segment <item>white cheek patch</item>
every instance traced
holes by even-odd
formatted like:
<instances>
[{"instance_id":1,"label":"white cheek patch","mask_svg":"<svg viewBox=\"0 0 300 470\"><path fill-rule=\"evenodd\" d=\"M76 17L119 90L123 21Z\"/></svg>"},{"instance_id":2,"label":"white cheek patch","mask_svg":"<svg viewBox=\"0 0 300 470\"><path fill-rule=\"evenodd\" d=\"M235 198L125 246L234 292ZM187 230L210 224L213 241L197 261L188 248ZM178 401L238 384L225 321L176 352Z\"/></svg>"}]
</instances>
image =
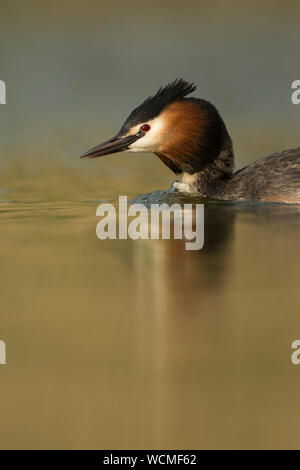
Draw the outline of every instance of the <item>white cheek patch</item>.
<instances>
[{"instance_id":1,"label":"white cheek patch","mask_svg":"<svg viewBox=\"0 0 300 470\"><path fill-rule=\"evenodd\" d=\"M152 128L147 132L146 132L144 136L140 138L129 146L129 150L135 152L154 152L157 147L162 140L162 136L164 131L164 121L162 117L158 117L146 123Z\"/></svg>"}]
</instances>

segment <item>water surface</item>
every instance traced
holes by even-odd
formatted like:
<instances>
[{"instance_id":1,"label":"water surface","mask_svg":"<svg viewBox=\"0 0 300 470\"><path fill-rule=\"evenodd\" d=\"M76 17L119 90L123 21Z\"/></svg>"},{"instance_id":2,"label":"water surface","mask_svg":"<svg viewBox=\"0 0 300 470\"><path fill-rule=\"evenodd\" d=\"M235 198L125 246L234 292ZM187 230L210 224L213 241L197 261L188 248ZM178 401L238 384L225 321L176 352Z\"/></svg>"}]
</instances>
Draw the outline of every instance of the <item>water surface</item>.
<instances>
[{"instance_id":1,"label":"water surface","mask_svg":"<svg viewBox=\"0 0 300 470\"><path fill-rule=\"evenodd\" d=\"M299 247L300 223L298 207L272 204L232 204L210 203L205 206L205 246L200 252L187 252L182 240L98 240L95 233L97 204L103 201L118 204L116 185L108 179L99 190L99 174L86 179L79 170L71 172L75 188L68 182L71 174L53 166L51 177L45 184L54 187L57 181L68 190L64 199L26 183L19 189L17 173L1 202L1 336L8 345L8 365L1 368L1 435L1 447L6 448L163 448L298 447L299 402L298 398L299 370L291 364L291 342L299 337ZM122 185L130 187L130 178L123 177Z\"/></svg>"}]
</instances>

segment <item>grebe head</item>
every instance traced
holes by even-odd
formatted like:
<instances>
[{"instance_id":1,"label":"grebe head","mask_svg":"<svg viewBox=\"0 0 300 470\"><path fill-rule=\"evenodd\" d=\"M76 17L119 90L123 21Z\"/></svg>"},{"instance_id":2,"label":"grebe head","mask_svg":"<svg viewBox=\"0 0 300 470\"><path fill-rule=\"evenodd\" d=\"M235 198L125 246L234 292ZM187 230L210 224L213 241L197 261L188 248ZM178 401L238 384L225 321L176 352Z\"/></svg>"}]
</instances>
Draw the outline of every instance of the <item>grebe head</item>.
<instances>
[{"instance_id":1,"label":"grebe head","mask_svg":"<svg viewBox=\"0 0 300 470\"><path fill-rule=\"evenodd\" d=\"M175 174L184 173L193 174L202 170L208 165L216 160L229 137L224 123L215 107L206 100L185 97L196 90L196 86L181 79L178 79L162 88L152 97L147 98L142 104L133 110L116 136L86 152L81 158L94 158L123 151L142 152L154 152Z\"/></svg>"}]
</instances>

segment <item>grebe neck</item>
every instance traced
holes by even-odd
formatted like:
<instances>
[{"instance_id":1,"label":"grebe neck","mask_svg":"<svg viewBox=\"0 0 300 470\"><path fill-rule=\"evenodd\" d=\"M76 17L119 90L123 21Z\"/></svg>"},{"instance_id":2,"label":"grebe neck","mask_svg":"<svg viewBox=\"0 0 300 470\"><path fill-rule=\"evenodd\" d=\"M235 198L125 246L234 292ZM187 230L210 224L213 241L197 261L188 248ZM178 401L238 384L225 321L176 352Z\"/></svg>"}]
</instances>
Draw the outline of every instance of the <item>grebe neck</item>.
<instances>
[{"instance_id":1,"label":"grebe neck","mask_svg":"<svg viewBox=\"0 0 300 470\"><path fill-rule=\"evenodd\" d=\"M188 191L200 193L204 196L213 197L219 192L233 175L234 163L234 156L232 140L229 135L228 135L217 158L200 171L192 174L184 173L181 180L182 189L188 189Z\"/></svg>"}]
</instances>

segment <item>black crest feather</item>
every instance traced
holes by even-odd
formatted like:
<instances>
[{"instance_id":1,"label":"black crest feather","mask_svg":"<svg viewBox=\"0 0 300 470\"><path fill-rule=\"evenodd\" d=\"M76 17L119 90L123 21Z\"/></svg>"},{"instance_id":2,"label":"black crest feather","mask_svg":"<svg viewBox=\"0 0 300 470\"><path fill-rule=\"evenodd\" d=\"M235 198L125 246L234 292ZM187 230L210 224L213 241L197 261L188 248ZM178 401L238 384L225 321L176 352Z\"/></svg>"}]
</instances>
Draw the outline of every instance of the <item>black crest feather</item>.
<instances>
[{"instance_id":1,"label":"black crest feather","mask_svg":"<svg viewBox=\"0 0 300 470\"><path fill-rule=\"evenodd\" d=\"M152 97L147 98L143 103L133 110L123 125L119 133L119 135L127 133L131 127L135 126L135 125L144 123L158 116L162 111L165 108L174 102L182 99L187 95L196 90L196 85L192 83L189 83L184 80L179 78L164 87L160 87L156 94Z\"/></svg>"}]
</instances>

